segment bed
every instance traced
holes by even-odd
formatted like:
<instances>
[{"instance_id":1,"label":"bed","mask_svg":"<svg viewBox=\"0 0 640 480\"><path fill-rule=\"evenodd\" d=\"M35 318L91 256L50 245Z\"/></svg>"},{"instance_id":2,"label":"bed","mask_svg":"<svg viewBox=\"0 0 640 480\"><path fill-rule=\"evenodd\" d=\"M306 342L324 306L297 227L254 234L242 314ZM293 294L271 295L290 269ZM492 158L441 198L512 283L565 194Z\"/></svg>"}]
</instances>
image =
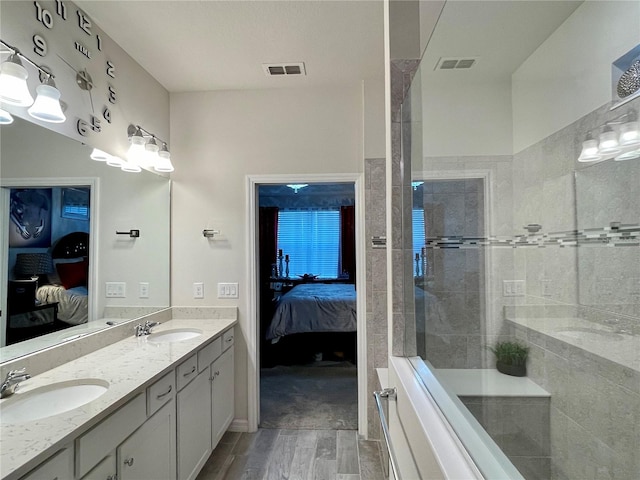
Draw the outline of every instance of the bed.
<instances>
[{"instance_id":1,"label":"bed","mask_svg":"<svg viewBox=\"0 0 640 480\"><path fill-rule=\"evenodd\" d=\"M73 232L62 237L52 246L51 253L55 271L49 275L49 283L41 285L36 291L36 300L42 304L58 303L57 319L70 325L79 325L88 321L88 260L89 234L82 232Z\"/></svg>"},{"instance_id":2,"label":"bed","mask_svg":"<svg viewBox=\"0 0 640 480\"><path fill-rule=\"evenodd\" d=\"M285 336L304 333L353 332L357 331L356 300L356 293L354 284L339 284L308 283L298 285L278 299L273 317L266 333L266 339L274 343Z\"/></svg>"}]
</instances>

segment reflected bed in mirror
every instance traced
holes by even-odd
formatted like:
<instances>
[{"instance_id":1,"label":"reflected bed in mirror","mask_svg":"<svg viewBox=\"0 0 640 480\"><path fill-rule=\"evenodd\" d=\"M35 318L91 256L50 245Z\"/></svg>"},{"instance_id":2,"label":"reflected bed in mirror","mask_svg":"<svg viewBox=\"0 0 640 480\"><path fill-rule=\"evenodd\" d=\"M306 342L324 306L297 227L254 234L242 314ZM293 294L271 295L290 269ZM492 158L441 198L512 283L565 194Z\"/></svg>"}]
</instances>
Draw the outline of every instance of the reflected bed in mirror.
<instances>
[{"instance_id":1,"label":"reflected bed in mirror","mask_svg":"<svg viewBox=\"0 0 640 480\"><path fill-rule=\"evenodd\" d=\"M14 123L0 126L0 208L7 213L0 227L0 308L7 313L17 305L30 313L26 318L37 317L42 324L56 323L35 332L37 336L9 328L7 315L0 316L0 363L107 328L169 306L169 228L170 182L167 177L145 171L137 174L125 172L89 158L91 148L66 137L16 117ZM12 235L21 237L18 223L10 220L11 193L25 191L48 191L48 204L42 209L38 208L38 217L29 228L35 231L46 224L49 228L44 241L36 244L16 245L11 241ZM47 263L48 267L37 267L43 272L30 272L31 266L15 271L17 256L31 255L27 263L37 260ZM85 237L85 252L72 252L79 246L73 235L60 245L60 239L73 232ZM106 296L107 282L117 282L125 286L116 296ZM133 228L141 231L138 238L123 238L114 232ZM140 284L148 285L145 292L141 291Z\"/></svg>"}]
</instances>

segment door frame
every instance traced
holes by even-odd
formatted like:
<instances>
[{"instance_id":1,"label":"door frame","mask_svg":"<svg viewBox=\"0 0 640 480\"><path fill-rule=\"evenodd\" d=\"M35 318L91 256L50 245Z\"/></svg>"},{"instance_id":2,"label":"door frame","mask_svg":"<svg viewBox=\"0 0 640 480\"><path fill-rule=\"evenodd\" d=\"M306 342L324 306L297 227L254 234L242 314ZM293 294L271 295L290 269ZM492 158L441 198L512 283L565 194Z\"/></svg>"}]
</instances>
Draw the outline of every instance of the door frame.
<instances>
[{"instance_id":1,"label":"door frame","mask_svg":"<svg viewBox=\"0 0 640 480\"><path fill-rule=\"evenodd\" d=\"M260 418L260 347L258 321L259 290L257 262L258 258L257 247L258 220L257 189L258 185L300 183L353 183L355 188L355 227L356 249L356 289L357 335L358 432L366 438L367 434L367 423L366 416L369 399L367 391L366 309L366 270L364 212L364 174L288 174L250 175L246 177L247 218L246 273L248 281L247 290L247 310L248 314L247 333L248 360L247 364L248 388L248 431L253 432L257 431Z\"/></svg>"}]
</instances>

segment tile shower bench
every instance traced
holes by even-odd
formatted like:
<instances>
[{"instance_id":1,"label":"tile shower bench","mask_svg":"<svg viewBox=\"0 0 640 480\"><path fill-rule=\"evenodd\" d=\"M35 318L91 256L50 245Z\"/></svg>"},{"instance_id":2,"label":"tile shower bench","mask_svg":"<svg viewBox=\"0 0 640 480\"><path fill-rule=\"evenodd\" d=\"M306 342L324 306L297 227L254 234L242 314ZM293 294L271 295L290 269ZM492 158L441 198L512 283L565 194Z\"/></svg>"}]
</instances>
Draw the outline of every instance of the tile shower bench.
<instances>
[{"instance_id":1,"label":"tile shower bench","mask_svg":"<svg viewBox=\"0 0 640 480\"><path fill-rule=\"evenodd\" d=\"M494 369L433 369L434 374L450 393L457 396L526 479L533 480L549 478L551 461L550 454L550 394L528 377L514 377L503 374Z\"/></svg>"}]
</instances>

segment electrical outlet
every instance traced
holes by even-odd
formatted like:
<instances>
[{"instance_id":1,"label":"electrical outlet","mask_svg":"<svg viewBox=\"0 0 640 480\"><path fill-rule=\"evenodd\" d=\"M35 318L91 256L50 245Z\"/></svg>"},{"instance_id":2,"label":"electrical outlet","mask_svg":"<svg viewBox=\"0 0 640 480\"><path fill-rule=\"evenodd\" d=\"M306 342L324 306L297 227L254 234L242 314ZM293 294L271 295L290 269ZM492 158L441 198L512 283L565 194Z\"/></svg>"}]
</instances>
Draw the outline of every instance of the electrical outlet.
<instances>
[{"instance_id":1,"label":"electrical outlet","mask_svg":"<svg viewBox=\"0 0 640 480\"><path fill-rule=\"evenodd\" d=\"M126 298L126 282L106 282L106 287L105 296L108 298Z\"/></svg>"},{"instance_id":2,"label":"electrical outlet","mask_svg":"<svg viewBox=\"0 0 640 480\"><path fill-rule=\"evenodd\" d=\"M503 296L508 297L525 296L525 280L503 280Z\"/></svg>"},{"instance_id":3,"label":"electrical outlet","mask_svg":"<svg viewBox=\"0 0 640 480\"><path fill-rule=\"evenodd\" d=\"M239 298L238 291L238 283L218 283L218 298Z\"/></svg>"},{"instance_id":4,"label":"electrical outlet","mask_svg":"<svg viewBox=\"0 0 640 480\"><path fill-rule=\"evenodd\" d=\"M204 298L204 286L203 282L194 282L193 285L193 297L197 299L201 299Z\"/></svg>"},{"instance_id":5,"label":"electrical outlet","mask_svg":"<svg viewBox=\"0 0 640 480\"><path fill-rule=\"evenodd\" d=\"M147 282L140 282L139 285L139 298L149 298L149 283Z\"/></svg>"}]
</instances>

